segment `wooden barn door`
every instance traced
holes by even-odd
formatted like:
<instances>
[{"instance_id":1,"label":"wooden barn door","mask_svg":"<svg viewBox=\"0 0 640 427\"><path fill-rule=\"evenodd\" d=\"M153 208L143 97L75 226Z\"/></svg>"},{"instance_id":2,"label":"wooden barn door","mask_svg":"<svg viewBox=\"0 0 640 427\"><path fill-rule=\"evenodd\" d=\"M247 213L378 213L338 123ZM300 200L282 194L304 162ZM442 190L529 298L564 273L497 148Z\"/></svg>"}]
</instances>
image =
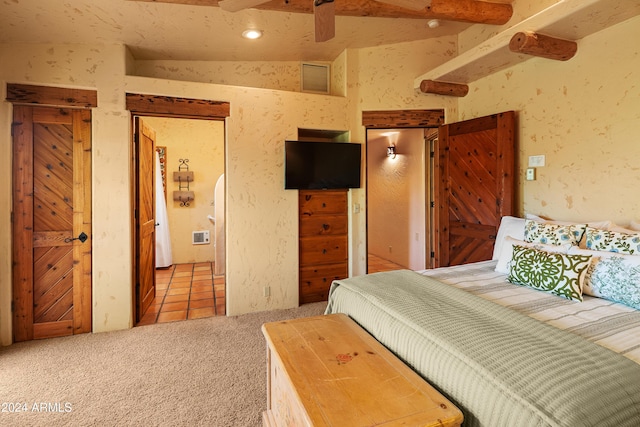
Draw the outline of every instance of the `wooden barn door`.
<instances>
[{"instance_id":1,"label":"wooden barn door","mask_svg":"<svg viewBox=\"0 0 640 427\"><path fill-rule=\"evenodd\" d=\"M46 108L14 105L13 138L13 327L15 341L62 336L91 331L91 258L92 254L91 199L91 110L84 109Z\"/></svg>"},{"instance_id":2,"label":"wooden barn door","mask_svg":"<svg viewBox=\"0 0 640 427\"><path fill-rule=\"evenodd\" d=\"M457 265L491 259L497 231L502 215L513 215L514 197L514 142L515 120L514 111L489 116L441 126L439 130L439 139L435 161L434 183L436 200L435 227L437 247L435 261L436 266Z\"/></svg>"},{"instance_id":3,"label":"wooden barn door","mask_svg":"<svg viewBox=\"0 0 640 427\"><path fill-rule=\"evenodd\" d=\"M136 217L136 321L140 321L155 298L155 196L154 190L155 148L155 131L144 123L140 117L134 117L134 141L137 159L136 180L136 201L135 205Z\"/></svg>"}]
</instances>

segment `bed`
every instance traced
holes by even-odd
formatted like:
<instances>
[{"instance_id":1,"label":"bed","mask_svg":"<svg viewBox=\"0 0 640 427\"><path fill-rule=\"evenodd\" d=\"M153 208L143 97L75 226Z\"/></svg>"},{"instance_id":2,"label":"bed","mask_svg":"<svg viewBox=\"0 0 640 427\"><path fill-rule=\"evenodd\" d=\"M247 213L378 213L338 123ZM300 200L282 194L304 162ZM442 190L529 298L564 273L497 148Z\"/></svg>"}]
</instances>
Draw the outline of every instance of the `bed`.
<instances>
[{"instance_id":1,"label":"bed","mask_svg":"<svg viewBox=\"0 0 640 427\"><path fill-rule=\"evenodd\" d=\"M456 404L463 412L466 426L640 426L640 310L635 306L640 290L640 238L636 230L614 229L612 224L562 224L510 217L504 219L499 229L493 260L459 266L420 271L403 270L372 274L335 281L330 290L327 313L345 313ZM571 273L559 271L560 285L549 289L518 281L519 263L524 257L521 253L533 258L542 256L560 260L578 272L572 280L564 280ZM612 280L626 285L625 291L608 287Z\"/></svg>"}]
</instances>

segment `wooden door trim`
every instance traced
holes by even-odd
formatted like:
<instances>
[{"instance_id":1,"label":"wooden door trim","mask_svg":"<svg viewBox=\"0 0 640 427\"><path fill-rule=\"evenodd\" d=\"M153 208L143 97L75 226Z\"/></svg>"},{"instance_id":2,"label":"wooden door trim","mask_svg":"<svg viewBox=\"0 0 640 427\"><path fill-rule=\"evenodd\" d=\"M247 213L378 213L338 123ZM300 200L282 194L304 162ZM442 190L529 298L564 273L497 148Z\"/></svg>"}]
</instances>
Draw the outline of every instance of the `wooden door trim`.
<instances>
[{"instance_id":1,"label":"wooden door trim","mask_svg":"<svg viewBox=\"0 0 640 427\"><path fill-rule=\"evenodd\" d=\"M230 115L230 102L175 97L130 93L126 93L126 109L133 114L141 116L155 116L179 118L203 119L214 120L223 120Z\"/></svg>"},{"instance_id":2,"label":"wooden door trim","mask_svg":"<svg viewBox=\"0 0 640 427\"><path fill-rule=\"evenodd\" d=\"M6 100L15 105L24 105L88 109L97 107L97 91L80 89L42 86L7 83L7 91Z\"/></svg>"},{"instance_id":3,"label":"wooden door trim","mask_svg":"<svg viewBox=\"0 0 640 427\"><path fill-rule=\"evenodd\" d=\"M438 109L434 110L394 110L362 111L362 124L367 129L402 128L412 128L437 127L444 124L444 109Z\"/></svg>"}]
</instances>

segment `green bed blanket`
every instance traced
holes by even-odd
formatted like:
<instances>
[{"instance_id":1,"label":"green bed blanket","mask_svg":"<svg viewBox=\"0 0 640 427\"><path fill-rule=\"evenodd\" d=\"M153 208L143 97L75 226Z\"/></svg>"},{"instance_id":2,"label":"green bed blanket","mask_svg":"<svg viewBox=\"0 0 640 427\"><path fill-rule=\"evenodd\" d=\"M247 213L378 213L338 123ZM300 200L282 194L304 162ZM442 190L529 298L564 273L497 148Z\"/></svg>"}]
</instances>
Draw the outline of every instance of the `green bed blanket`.
<instances>
[{"instance_id":1,"label":"green bed blanket","mask_svg":"<svg viewBox=\"0 0 640 427\"><path fill-rule=\"evenodd\" d=\"M508 427L541 426L617 426L640 426L640 365L624 357L575 335L544 324L534 319L412 271L404 270L367 275L335 281L331 287L326 313L344 313L348 315L463 410L466 426Z\"/></svg>"}]
</instances>

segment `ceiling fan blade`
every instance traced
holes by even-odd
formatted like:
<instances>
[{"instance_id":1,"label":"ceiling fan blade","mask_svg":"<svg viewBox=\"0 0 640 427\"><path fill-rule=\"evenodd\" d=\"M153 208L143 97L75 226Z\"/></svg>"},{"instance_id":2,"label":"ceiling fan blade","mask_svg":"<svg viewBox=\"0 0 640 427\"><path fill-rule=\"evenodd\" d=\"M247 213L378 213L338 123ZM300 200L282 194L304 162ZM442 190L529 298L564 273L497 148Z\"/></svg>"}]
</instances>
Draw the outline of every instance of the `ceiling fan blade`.
<instances>
[{"instance_id":1,"label":"ceiling fan blade","mask_svg":"<svg viewBox=\"0 0 640 427\"><path fill-rule=\"evenodd\" d=\"M400 7L407 9L416 10L422 10L431 4L431 0L376 0L376 1Z\"/></svg>"},{"instance_id":2,"label":"ceiling fan blade","mask_svg":"<svg viewBox=\"0 0 640 427\"><path fill-rule=\"evenodd\" d=\"M315 35L315 42L323 42L332 39L335 35L335 4L333 0L314 0Z\"/></svg>"},{"instance_id":3,"label":"ceiling fan blade","mask_svg":"<svg viewBox=\"0 0 640 427\"><path fill-rule=\"evenodd\" d=\"M218 2L218 6L222 9L229 12L236 12L245 9L253 7L261 4L266 3L271 0L222 0Z\"/></svg>"}]
</instances>

